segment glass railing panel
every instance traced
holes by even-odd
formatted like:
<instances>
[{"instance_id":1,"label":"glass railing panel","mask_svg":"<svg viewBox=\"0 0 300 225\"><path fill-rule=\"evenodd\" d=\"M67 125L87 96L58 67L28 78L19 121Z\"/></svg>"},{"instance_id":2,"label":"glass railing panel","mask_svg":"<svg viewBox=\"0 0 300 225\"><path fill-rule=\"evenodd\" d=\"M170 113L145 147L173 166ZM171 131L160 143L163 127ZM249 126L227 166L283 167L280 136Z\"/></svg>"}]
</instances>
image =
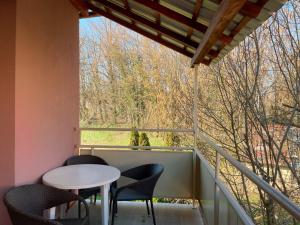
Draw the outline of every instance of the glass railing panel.
<instances>
[{"instance_id":1,"label":"glass railing panel","mask_svg":"<svg viewBox=\"0 0 300 225\"><path fill-rule=\"evenodd\" d=\"M220 189L219 196L219 217L218 215L219 220L218 224L221 225L245 225L240 218L238 214L233 208L228 200L222 191Z\"/></svg>"},{"instance_id":2,"label":"glass railing panel","mask_svg":"<svg viewBox=\"0 0 300 225\"><path fill-rule=\"evenodd\" d=\"M238 225L238 217L235 211L231 205L229 205L228 215L227 220L228 218L228 225Z\"/></svg>"},{"instance_id":3,"label":"glass railing panel","mask_svg":"<svg viewBox=\"0 0 300 225\"><path fill-rule=\"evenodd\" d=\"M242 219L238 218L238 225L244 225L244 223L240 220Z\"/></svg>"},{"instance_id":4,"label":"glass railing panel","mask_svg":"<svg viewBox=\"0 0 300 225\"><path fill-rule=\"evenodd\" d=\"M206 166L201 162L200 165L200 185L201 183L200 190L200 201L207 224L213 224L214 222L214 179L209 172Z\"/></svg>"},{"instance_id":5,"label":"glass railing panel","mask_svg":"<svg viewBox=\"0 0 300 225\"><path fill-rule=\"evenodd\" d=\"M228 190L221 180L219 178L215 178L216 174L211 166L201 153L202 152L197 151L197 171L199 171L197 182L199 186L200 193L197 197L201 204L203 213L208 225L238 225L242 224L245 225L254 225L250 218L232 194ZM215 209L215 203L217 206ZM218 190L217 192L214 190Z\"/></svg>"},{"instance_id":6,"label":"glass railing panel","mask_svg":"<svg viewBox=\"0 0 300 225\"><path fill-rule=\"evenodd\" d=\"M229 212L229 203L227 199L223 193L224 192L220 191L219 194L219 225L230 225L232 224L228 223L229 215L228 210Z\"/></svg>"}]
</instances>

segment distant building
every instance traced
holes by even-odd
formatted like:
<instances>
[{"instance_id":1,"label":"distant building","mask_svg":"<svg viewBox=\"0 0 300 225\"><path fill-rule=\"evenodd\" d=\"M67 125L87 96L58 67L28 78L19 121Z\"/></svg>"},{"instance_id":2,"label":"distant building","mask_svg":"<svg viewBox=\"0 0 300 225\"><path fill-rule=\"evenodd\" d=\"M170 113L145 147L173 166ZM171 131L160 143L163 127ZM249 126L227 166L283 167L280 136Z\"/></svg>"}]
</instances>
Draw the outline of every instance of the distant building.
<instances>
[{"instance_id":1,"label":"distant building","mask_svg":"<svg viewBox=\"0 0 300 225\"><path fill-rule=\"evenodd\" d=\"M269 145L269 139L266 132L263 130L259 132L252 132L252 145L256 157L258 161L262 164L266 164L268 159L268 163L275 164L275 158L271 150L271 148L277 157L278 153L278 148L275 146L279 146L286 132L288 125L278 124L269 124L267 128L269 132L270 136L276 144ZM291 126L287 134L286 140L283 144L282 150L281 154L287 158L291 164L295 169L300 169L300 127ZM281 158L279 163L283 165L285 164Z\"/></svg>"}]
</instances>

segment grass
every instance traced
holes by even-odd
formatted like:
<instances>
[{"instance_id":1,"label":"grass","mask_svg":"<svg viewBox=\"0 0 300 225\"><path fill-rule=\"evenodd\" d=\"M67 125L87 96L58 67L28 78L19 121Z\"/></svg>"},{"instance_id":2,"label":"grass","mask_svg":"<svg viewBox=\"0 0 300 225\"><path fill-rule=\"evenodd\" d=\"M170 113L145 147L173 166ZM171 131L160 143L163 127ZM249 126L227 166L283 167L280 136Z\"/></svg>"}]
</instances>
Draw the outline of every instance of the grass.
<instances>
[{"instance_id":1,"label":"grass","mask_svg":"<svg viewBox=\"0 0 300 225\"><path fill-rule=\"evenodd\" d=\"M84 145L121 145L125 146L129 145L130 136L130 132L126 131L82 131L81 134L81 144ZM147 133L148 136L150 141L151 146L166 146L166 145L162 137L159 136L155 133Z\"/></svg>"}]
</instances>

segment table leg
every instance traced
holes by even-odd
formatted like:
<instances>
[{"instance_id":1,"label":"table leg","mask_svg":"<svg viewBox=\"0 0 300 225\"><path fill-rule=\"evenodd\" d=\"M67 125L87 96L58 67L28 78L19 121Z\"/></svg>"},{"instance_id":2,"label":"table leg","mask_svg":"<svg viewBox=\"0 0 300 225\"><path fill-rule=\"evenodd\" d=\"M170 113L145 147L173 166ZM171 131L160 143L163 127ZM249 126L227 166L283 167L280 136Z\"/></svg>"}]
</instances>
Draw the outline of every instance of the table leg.
<instances>
[{"instance_id":1,"label":"table leg","mask_svg":"<svg viewBox=\"0 0 300 225\"><path fill-rule=\"evenodd\" d=\"M53 207L44 211L43 216L48 219L55 219L56 217L56 207Z\"/></svg>"},{"instance_id":2,"label":"table leg","mask_svg":"<svg viewBox=\"0 0 300 225\"><path fill-rule=\"evenodd\" d=\"M58 205L60 206L56 206L56 213L55 211L56 215L55 217L59 219L63 218L62 217L62 205Z\"/></svg>"},{"instance_id":3,"label":"table leg","mask_svg":"<svg viewBox=\"0 0 300 225\"><path fill-rule=\"evenodd\" d=\"M102 186L101 187L101 198L102 214L102 225L108 225L109 219L109 192L110 184L106 184Z\"/></svg>"},{"instance_id":4,"label":"table leg","mask_svg":"<svg viewBox=\"0 0 300 225\"><path fill-rule=\"evenodd\" d=\"M45 217L50 219L53 220L59 218L63 218L64 214L63 211L64 205L58 205L60 206L53 207L45 211L44 215Z\"/></svg>"}]
</instances>

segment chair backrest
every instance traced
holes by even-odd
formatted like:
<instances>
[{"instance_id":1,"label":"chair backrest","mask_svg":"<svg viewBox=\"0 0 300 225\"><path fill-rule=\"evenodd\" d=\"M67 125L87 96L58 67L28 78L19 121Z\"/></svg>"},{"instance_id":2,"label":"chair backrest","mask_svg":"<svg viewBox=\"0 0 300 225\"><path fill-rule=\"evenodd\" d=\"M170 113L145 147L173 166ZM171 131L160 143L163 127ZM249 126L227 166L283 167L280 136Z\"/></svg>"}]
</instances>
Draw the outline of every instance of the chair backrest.
<instances>
[{"instance_id":1,"label":"chair backrest","mask_svg":"<svg viewBox=\"0 0 300 225\"><path fill-rule=\"evenodd\" d=\"M65 166L70 165L87 164L93 164L108 165L108 163L103 159L99 157L91 155L75 155L77 156L73 156L66 160L64 164Z\"/></svg>"},{"instance_id":2,"label":"chair backrest","mask_svg":"<svg viewBox=\"0 0 300 225\"><path fill-rule=\"evenodd\" d=\"M122 175L138 180L138 181L133 184L132 188L149 196L150 197L152 197L157 182L159 178L163 172L164 168L161 164L146 164L128 170L123 173L122 174Z\"/></svg>"},{"instance_id":3,"label":"chair backrest","mask_svg":"<svg viewBox=\"0 0 300 225\"><path fill-rule=\"evenodd\" d=\"M43 218L43 211L50 208L61 204L67 202L69 195L72 195L72 193L68 194L68 192L40 184L33 184L31 185L26 185L17 187L12 189L5 194L4 198L4 202L8 210L11 220L14 225L62 225L60 223Z\"/></svg>"}]
</instances>

